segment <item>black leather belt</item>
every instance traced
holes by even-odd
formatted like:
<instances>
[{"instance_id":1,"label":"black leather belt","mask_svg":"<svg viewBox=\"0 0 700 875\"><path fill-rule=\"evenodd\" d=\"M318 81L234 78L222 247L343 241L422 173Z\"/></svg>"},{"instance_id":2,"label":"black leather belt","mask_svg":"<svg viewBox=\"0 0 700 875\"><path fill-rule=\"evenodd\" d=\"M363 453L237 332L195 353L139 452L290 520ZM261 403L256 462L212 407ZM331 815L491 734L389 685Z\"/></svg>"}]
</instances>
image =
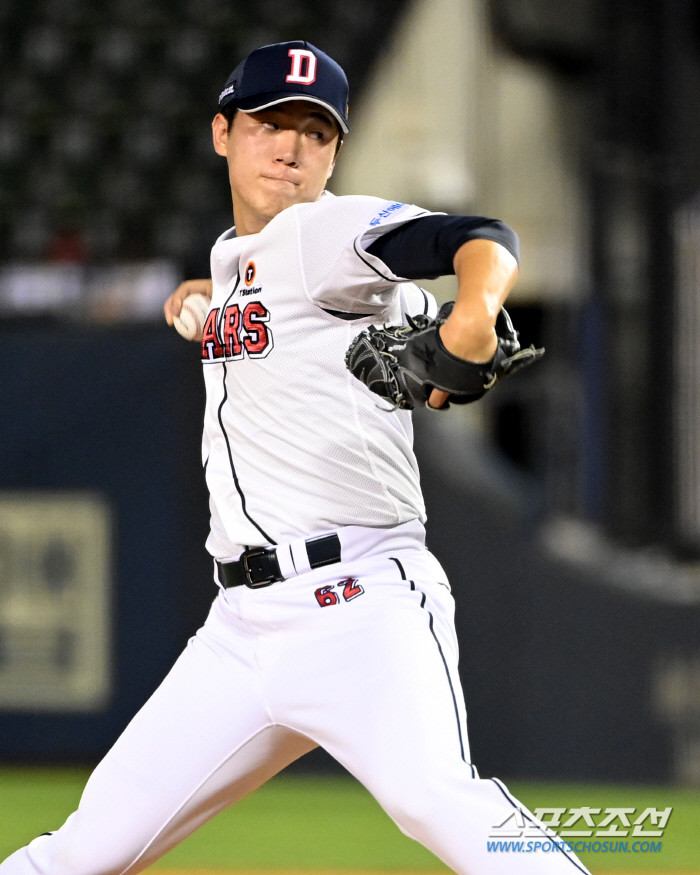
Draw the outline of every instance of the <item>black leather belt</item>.
<instances>
[{"instance_id":1,"label":"black leather belt","mask_svg":"<svg viewBox=\"0 0 700 875\"><path fill-rule=\"evenodd\" d=\"M270 548L253 548L245 551L238 561L227 563L216 562L222 585L227 588L243 585L253 588L265 587L285 579L281 573L276 547ZM307 540L305 545L310 567L314 569L336 563L341 562L341 546L337 533Z\"/></svg>"}]
</instances>

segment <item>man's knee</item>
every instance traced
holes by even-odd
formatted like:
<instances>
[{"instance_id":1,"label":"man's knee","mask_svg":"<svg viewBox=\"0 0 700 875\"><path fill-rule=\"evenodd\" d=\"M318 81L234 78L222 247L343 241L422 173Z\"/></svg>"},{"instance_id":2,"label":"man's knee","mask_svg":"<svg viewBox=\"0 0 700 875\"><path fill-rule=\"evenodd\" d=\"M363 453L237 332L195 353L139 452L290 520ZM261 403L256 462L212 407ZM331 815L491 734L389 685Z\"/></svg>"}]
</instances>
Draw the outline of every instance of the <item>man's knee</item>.
<instances>
[{"instance_id":1,"label":"man's knee","mask_svg":"<svg viewBox=\"0 0 700 875\"><path fill-rule=\"evenodd\" d=\"M393 793L380 801L384 809L406 835L420 841L427 826L436 815L439 808L436 795L432 793L424 792L416 787L404 792Z\"/></svg>"},{"instance_id":2,"label":"man's knee","mask_svg":"<svg viewBox=\"0 0 700 875\"><path fill-rule=\"evenodd\" d=\"M407 835L419 841L424 841L425 835L433 832L438 828L446 810L451 810L465 803L478 789L479 781L474 779L471 767L467 764L461 764L462 768L442 768L414 770L410 775L395 784L387 791L382 788L374 795L387 813Z\"/></svg>"}]
</instances>

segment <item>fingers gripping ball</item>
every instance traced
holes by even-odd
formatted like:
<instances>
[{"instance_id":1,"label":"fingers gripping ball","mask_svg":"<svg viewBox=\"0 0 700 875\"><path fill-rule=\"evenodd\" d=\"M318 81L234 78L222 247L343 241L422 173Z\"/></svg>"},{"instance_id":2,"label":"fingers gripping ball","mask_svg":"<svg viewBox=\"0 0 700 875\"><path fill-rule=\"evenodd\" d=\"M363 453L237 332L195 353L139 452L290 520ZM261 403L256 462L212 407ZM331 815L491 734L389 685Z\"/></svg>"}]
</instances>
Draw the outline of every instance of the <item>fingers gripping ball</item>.
<instances>
[{"instance_id":1,"label":"fingers gripping ball","mask_svg":"<svg viewBox=\"0 0 700 875\"><path fill-rule=\"evenodd\" d=\"M194 293L184 298L180 315L174 317L173 324L179 334L189 341L202 341L203 330L209 310L211 301L209 297L201 293Z\"/></svg>"},{"instance_id":2,"label":"fingers gripping ball","mask_svg":"<svg viewBox=\"0 0 700 875\"><path fill-rule=\"evenodd\" d=\"M470 362L453 355L443 346L438 329L447 319L453 306L451 302L442 306L436 320L425 316L409 317L407 326L366 329L355 338L346 354L346 364L349 370L374 393L392 402L395 408L412 409L426 403L433 389L437 388L449 394L449 402L463 404L478 400L501 379L544 356L544 349L521 349L517 334L505 309L501 310L496 325L498 348L491 361L483 363Z\"/></svg>"}]
</instances>

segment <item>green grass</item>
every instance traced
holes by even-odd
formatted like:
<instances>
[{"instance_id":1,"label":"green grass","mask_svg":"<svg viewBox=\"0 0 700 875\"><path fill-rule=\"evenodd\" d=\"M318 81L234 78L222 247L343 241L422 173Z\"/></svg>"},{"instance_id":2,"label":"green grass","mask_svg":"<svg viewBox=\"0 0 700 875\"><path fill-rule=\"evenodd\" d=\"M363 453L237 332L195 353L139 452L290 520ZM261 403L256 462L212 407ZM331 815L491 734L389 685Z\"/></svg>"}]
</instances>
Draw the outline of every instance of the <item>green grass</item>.
<instances>
[{"instance_id":1,"label":"green grass","mask_svg":"<svg viewBox=\"0 0 700 875\"><path fill-rule=\"evenodd\" d=\"M0 860L41 833L57 828L75 808L89 773L83 770L71 769L32 769L0 768Z\"/></svg>"},{"instance_id":2,"label":"green grass","mask_svg":"<svg viewBox=\"0 0 700 875\"><path fill-rule=\"evenodd\" d=\"M445 866L422 846L404 836L361 785L348 779L298 778L281 777L264 786L237 806L225 812L163 858L158 868L193 868L199 865L215 868L265 869L346 869L447 871Z\"/></svg>"},{"instance_id":3,"label":"green grass","mask_svg":"<svg viewBox=\"0 0 700 875\"><path fill-rule=\"evenodd\" d=\"M237 806L224 812L161 860L155 869L234 869L359 870L433 872L446 871L444 866L423 847L403 836L363 788L350 779L282 776L269 783ZM581 856L594 873L611 871L700 872L700 790L663 787L632 787L514 782L508 786L528 807L632 807L637 808L673 806L674 811L662 841L661 854L589 854ZM88 772L72 769L28 769L0 768L0 860L41 832L57 828L76 806Z\"/></svg>"}]
</instances>

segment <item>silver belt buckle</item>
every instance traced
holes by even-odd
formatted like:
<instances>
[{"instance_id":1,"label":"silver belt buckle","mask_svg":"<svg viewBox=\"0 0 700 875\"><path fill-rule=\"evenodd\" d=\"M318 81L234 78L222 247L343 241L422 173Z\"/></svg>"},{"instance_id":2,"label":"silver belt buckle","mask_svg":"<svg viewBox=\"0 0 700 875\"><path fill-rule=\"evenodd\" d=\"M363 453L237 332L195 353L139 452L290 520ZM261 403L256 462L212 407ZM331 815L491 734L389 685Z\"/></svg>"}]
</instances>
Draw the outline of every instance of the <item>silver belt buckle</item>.
<instances>
[{"instance_id":1,"label":"silver belt buckle","mask_svg":"<svg viewBox=\"0 0 700 875\"><path fill-rule=\"evenodd\" d=\"M252 576L253 571L248 564L248 559L253 559L268 554L270 551L264 548L256 549L243 552L241 559L246 579L246 586L253 589L267 587L278 580L273 574L258 581L253 581Z\"/></svg>"}]
</instances>

